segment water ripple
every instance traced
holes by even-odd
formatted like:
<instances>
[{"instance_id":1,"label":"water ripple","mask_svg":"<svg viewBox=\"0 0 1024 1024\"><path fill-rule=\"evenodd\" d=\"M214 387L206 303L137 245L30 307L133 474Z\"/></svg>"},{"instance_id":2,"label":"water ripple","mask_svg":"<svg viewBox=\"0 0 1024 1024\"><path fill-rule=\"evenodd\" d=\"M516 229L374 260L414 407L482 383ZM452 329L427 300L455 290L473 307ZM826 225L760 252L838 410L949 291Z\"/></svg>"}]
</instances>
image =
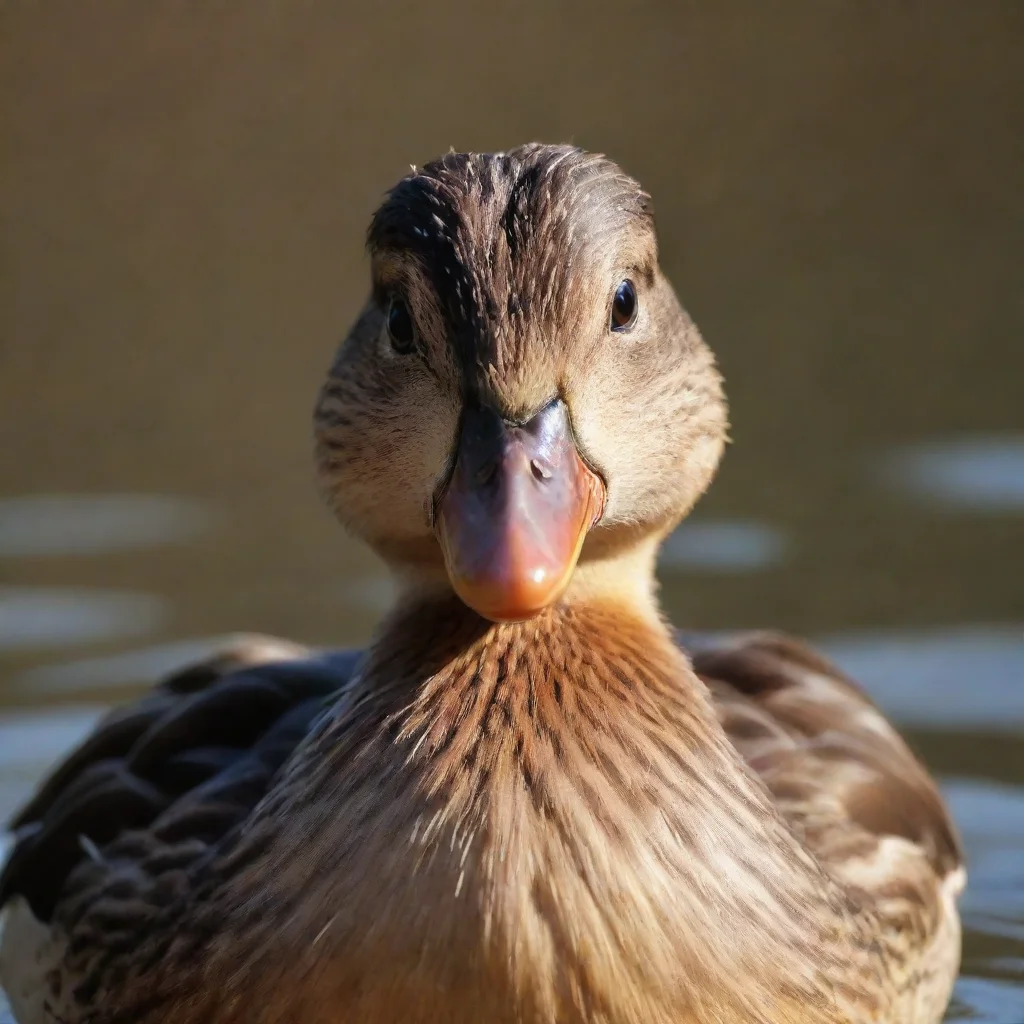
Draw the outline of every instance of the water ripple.
<instances>
[{"instance_id":1,"label":"water ripple","mask_svg":"<svg viewBox=\"0 0 1024 1024\"><path fill-rule=\"evenodd\" d=\"M772 567L781 561L786 551L786 538L773 527L753 521L733 520L684 522L666 539L660 552L659 563L662 567L724 573L757 571Z\"/></svg>"},{"instance_id":2,"label":"water ripple","mask_svg":"<svg viewBox=\"0 0 1024 1024\"><path fill-rule=\"evenodd\" d=\"M925 632L887 631L843 634L820 640L821 649L872 695L886 711L903 724L928 728L960 730L976 727L1015 732L1024 728L1024 626L965 626Z\"/></svg>"},{"instance_id":3,"label":"water ripple","mask_svg":"<svg viewBox=\"0 0 1024 1024\"><path fill-rule=\"evenodd\" d=\"M40 494L0 498L0 556L14 557L95 554L140 548L189 539L205 527L210 519L208 511L197 502L167 496L132 494L74 495Z\"/></svg>"},{"instance_id":4,"label":"water ripple","mask_svg":"<svg viewBox=\"0 0 1024 1024\"><path fill-rule=\"evenodd\" d=\"M898 449L889 456L884 467L884 479L893 488L950 508L981 512L1024 511L1024 435L929 442Z\"/></svg>"},{"instance_id":5,"label":"water ripple","mask_svg":"<svg viewBox=\"0 0 1024 1024\"><path fill-rule=\"evenodd\" d=\"M14 682L19 689L36 692L57 693L68 695L98 689L124 688L130 690L149 685L176 670L251 639L250 634L229 634L206 637L184 639L104 656L90 657L29 668L15 677Z\"/></svg>"},{"instance_id":6,"label":"water ripple","mask_svg":"<svg viewBox=\"0 0 1024 1024\"><path fill-rule=\"evenodd\" d=\"M68 588L0 587L0 651L15 651L57 647L143 634L155 628L167 616L164 602L154 595L131 592Z\"/></svg>"}]
</instances>

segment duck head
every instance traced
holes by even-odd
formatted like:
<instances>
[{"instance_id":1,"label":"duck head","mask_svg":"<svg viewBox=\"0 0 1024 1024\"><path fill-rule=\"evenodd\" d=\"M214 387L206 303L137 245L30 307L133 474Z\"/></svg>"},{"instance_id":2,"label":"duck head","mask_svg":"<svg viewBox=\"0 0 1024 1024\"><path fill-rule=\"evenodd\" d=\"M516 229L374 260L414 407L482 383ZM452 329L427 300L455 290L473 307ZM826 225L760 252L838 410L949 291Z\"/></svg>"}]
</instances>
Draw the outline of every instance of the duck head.
<instances>
[{"instance_id":1,"label":"duck head","mask_svg":"<svg viewBox=\"0 0 1024 1024\"><path fill-rule=\"evenodd\" d=\"M372 272L372 293L329 370L316 409L317 466L321 487L338 518L401 572L426 577L441 573L467 606L493 622L528 619L559 600L588 566L611 563L619 554L644 549L650 575L657 542L687 513L712 479L726 435L726 408L713 357L660 270L650 198L609 159L570 147L533 144L500 154L450 154L399 181L378 210L367 233Z\"/></svg>"}]
</instances>

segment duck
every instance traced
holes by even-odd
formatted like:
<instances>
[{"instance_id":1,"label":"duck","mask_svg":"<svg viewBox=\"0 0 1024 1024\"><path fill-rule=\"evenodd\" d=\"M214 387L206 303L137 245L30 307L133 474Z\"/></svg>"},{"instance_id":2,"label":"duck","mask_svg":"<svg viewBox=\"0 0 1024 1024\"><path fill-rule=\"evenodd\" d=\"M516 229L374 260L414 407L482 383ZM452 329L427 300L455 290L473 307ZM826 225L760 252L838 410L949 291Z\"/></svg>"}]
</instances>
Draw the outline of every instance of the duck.
<instances>
[{"instance_id":1,"label":"duck","mask_svg":"<svg viewBox=\"0 0 1024 1024\"><path fill-rule=\"evenodd\" d=\"M805 643L776 632L697 635L675 632L657 602L657 548L711 484L728 439L727 403L714 356L659 267L652 198L611 159L570 146L533 143L500 153L450 153L408 174L387 194L367 230L371 293L331 364L315 406L315 466L320 489L340 523L388 563L398 594L365 650L313 650L267 636L243 637L212 658L180 669L134 703L113 710L51 774L13 821L13 847L0 880L4 916L0 979L22 1024L272 1024L840 1024L930 1024L942 1018L960 963L959 895L966 881L961 842L934 780L865 692Z\"/></svg>"}]
</instances>

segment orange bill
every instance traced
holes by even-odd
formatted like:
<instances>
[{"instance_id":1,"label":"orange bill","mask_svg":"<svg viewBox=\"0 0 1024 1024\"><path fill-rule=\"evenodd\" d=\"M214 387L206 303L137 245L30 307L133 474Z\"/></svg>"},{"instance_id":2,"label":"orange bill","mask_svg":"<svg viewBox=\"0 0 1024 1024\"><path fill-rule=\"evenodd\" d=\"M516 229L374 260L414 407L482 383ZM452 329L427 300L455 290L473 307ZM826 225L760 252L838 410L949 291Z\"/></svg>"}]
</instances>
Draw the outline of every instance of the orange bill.
<instances>
[{"instance_id":1,"label":"orange bill","mask_svg":"<svg viewBox=\"0 0 1024 1024\"><path fill-rule=\"evenodd\" d=\"M525 424L509 424L488 408L472 408L464 414L456 463L451 479L437 506L436 526L450 580L459 597L482 616L493 621L516 621L530 618L559 599L569 583L587 533L602 515L605 493L603 482L583 461L575 446L565 404L556 399Z\"/></svg>"}]
</instances>

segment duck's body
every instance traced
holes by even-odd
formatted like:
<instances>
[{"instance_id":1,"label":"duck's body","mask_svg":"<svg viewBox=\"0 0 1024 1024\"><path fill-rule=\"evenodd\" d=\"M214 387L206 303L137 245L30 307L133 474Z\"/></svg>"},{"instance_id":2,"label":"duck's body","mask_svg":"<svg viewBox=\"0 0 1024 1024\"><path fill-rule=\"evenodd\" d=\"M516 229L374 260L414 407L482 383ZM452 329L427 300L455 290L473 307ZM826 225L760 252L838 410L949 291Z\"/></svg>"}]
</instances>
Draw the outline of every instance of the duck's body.
<instances>
[{"instance_id":1,"label":"duck's body","mask_svg":"<svg viewBox=\"0 0 1024 1024\"><path fill-rule=\"evenodd\" d=\"M132 822L145 830L108 848L102 863L81 856L46 931L30 926L25 906L4 944L5 981L23 1021L329 1022L626 1021L641 1022L930 1021L938 1018L956 970L960 936L953 899L961 881L956 841L929 779L875 709L832 670L792 642L759 635L707 648L695 658L704 686L664 628L606 604L518 624L489 626L453 602L412 610L382 634L383 648L350 680L353 658L324 656L170 681L175 694L101 729L106 778L77 795L81 806L104 790L91 814L109 820L135 811L137 792L156 779L171 805ZM25 815L30 831L8 881L43 902L62 891L59 850L75 838L51 791ZM268 755L231 755L241 721L245 733L272 728ZM280 749L305 742L254 814ZM33 947L38 938L56 944L40 962ZM304 734L325 702L315 739ZM182 790L211 769L208 782Z\"/></svg>"},{"instance_id":2,"label":"duck's body","mask_svg":"<svg viewBox=\"0 0 1024 1024\"><path fill-rule=\"evenodd\" d=\"M373 520L371 487L433 450L429 437L410 442L393 420L385 433L393 464L367 466L365 431L335 442L354 422L348 405L391 401L357 378L380 330L362 320L344 349L321 403L321 471L346 479L346 520L402 570L403 596L364 656L314 656L266 643L193 669L99 727L17 821L20 838L0 888L10 910L0 958L3 981L22 1024L156 1022L427 1024L744 1024L938 1021L960 961L955 902L964 877L955 833L931 780L872 704L835 670L790 640L756 635L684 651L659 615L652 583L656 539L688 508L713 470L724 418L713 410L717 383L698 338L688 335L698 385L678 391L685 412L685 472L651 492L601 458L602 432L572 400L571 374L555 390L563 397L525 425L477 429L463 411L459 454L431 487L427 531L400 508ZM542 497L525 490L493 513L511 531L539 500L554 530L567 507L597 523L581 555L574 535L544 556L573 563L551 598L514 581L527 543L518 535L475 562L481 520L491 530L494 474L515 473L521 447ZM517 358L477 360L503 406L533 409L546 398L521 346ZM500 159L521 173L505 194L511 209L523 180L550 196L576 152L538 148ZM491 198L503 181L481 157L456 183ZM507 441L497 470L469 471L495 428ZM574 463L565 442L567 406L588 458ZM422 324L440 307L406 282ZM378 213L378 247L396 249L392 221ZM526 277L512 273L519 309L530 308ZM450 213L436 198L429 206L454 237ZM590 483L552 493L561 473ZM525 243L512 227L501 227L512 251ZM405 379L396 386L401 398L426 385ZM445 583L435 530L455 589ZM461 299L483 286L471 273ZM462 268L479 269L457 244Z\"/></svg>"}]
</instances>

